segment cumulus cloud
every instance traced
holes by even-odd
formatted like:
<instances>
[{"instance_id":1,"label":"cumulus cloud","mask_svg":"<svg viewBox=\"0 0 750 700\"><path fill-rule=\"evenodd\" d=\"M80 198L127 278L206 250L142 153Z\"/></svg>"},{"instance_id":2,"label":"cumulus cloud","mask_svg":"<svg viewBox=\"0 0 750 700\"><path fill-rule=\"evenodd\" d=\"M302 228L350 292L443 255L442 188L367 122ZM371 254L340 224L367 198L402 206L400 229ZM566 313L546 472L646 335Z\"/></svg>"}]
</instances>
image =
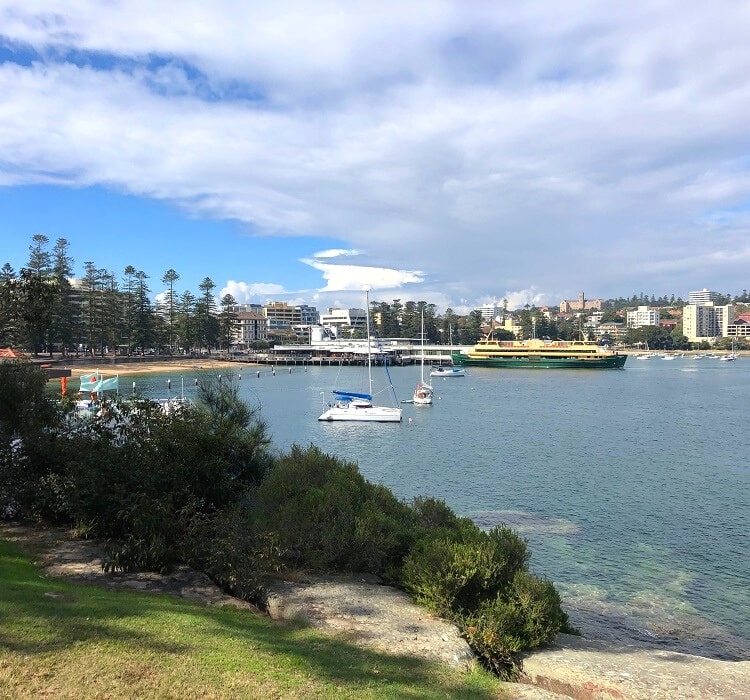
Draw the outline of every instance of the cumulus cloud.
<instances>
[{"instance_id":1,"label":"cumulus cloud","mask_svg":"<svg viewBox=\"0 0 750 700\"><path fill-rule=\"evenodd\" d=\"M748 115L750 108L749 8L727 0L653 3L639 0L614 8L591 1L567 3L331 2L324 9L300 1L269 6L185 0L177 13L170 5L47 0L0 0L0 30L7 53L19 56L0 65L0 184L102 185L126 193L177 203L195 216L235 220L266 236L326 236L335 246L304 261L322 274L321 293L370 287L397 290L408 284L459 309L489 296L527 303L554 303L583 289L591 296L617 295L635 288L666 292L711 286L742 289L746 275L746 262L730 255L748 235L747 219L735 216L705 234L712 213L747 205L750 195ZM328 263L363 250L370 256L361 267ZM251 283L234 297L254 296Z\"/></svg>"},{"instance_id":2,"label":"cumulus cloud","mask_svg":"<svg viewBox=\"0 0 750 700\"><path fill-rule=\"evenodd\" d=\"M324 263L314 259L307 259L302 261L321 272L324 279L328 284L318 292L361 291L367 288L374 290L396 290L410 283L419 283L423 281L422 272L399 270L377 267L350 265L339 265Z\"/></svg>"},{"instance_id":3,"label":"cumulus cloud","mask_svg":"<svg viewBox=\"0 0 750 700\"><path fill-rule=\"evenodd\" d=\"M276 300L289 294L281 285L273 283L265 283L261 282L249 283L240 281L228 280L226 284L220 291L220 298L228 294L232 295L239 304L251 304L249 303L263 304L270 300Z\"/></svg>"}]
</instances>

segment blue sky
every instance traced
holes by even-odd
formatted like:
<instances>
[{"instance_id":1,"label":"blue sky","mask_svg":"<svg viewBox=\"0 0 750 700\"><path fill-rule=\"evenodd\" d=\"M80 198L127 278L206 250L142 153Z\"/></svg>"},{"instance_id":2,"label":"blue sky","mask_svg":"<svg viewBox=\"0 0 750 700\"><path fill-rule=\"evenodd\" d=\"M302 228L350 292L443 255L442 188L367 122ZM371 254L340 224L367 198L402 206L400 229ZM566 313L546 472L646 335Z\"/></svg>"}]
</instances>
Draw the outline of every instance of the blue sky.
<instances>
[{"instance_id":1,"label":"blue sky","mask_svg":"<svg viewBox=\"0 0 750 700\"><path fill-rule=\"evenodd\" d=\"M584 290L589 297L686 292L707 287L729 293L748 288L750 163L750 5L735 1L657 0L613 4L582 0L570 2L395 1L242 3L185 1L172 3L0 0L0 263L24 266L33 234L67 238L79 272L86 260L119 273L129 264L150 274L155 294L165 269L173 268L182 276L176 287L195 291L205 276L244 303L277 299L319 306L361 305L364 285L376 299L423 299L461 312L487 302L555 304Z\"/></svg>"}]
</instances>

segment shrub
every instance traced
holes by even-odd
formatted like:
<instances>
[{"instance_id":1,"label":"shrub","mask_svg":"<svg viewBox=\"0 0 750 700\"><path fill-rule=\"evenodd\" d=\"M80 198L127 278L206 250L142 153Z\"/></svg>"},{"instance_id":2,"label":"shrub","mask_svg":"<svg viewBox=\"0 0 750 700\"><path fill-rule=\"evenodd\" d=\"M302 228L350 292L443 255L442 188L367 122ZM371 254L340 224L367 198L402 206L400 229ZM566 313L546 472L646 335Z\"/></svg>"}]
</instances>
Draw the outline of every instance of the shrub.
<instances>
[{"instance_id":1,"label":"shrub","mask_svg":"<svg viewBox=\"0 0 750 700\"><path fill-rule=\"evenodd\" d=\"M439 614L455 622L463 631L470 645L490 669L504 675L511 675L516 665L516 654L551 641L560 630L568 629L567 617L561 607L559 595L550 582L538 579L528 572L529 554L526 541L506 526L498 526L486 533L469 521L457 519L453 528L441 526L418 542L404 563L401 581L403 587L415 594L418 600Z\"/></svg>"},{"instance_id":2,"label":"shrub","mask_svg":"<svg viewBox=\"0 0 750 700\"><path fill-rule=\"evenodd\" d=\"M255 532L277 535L284 566L319 571L357 571L386 575L390 568L399 565L412 543L414 520L411 510L387 489L369 483L362 476L355 465L326 454L313 446L304 449L295 444L288 454L281 455L258 488L252 501Z\"/></svg>"},{"instance_id":3,"label":"shrub","mask_svg":"<svg viewBox=\"0 0 750 700\"><path fill-rule=\"evenodd\" d=\"M59 488L63 469L58 450L59 440L55 430L62 416L58 404L45 390L47 380L45 374L30 362L24 361L0 362L0 516L60 519ZM54 487L54 493L49 491L49 487Z\"/></svg>"},{"instance_id":4,"label":"shrub","mask_svg":"<svg viewBox=\"0 0 750 700\"><path fill-rule=\"evenodd\" d=\"M402 574L402 585L415 594L420 601L440 614L451 616L476 609L482 602L494 598L508 587L516 572L526 569L529 557L525 541L506 526L499 526L486 533L467 520L458 519L452 529L440 528L417 544L404 563Z\"/></svg>"},{"instance_id":5,"label":"shrub","mask_svg":"<svg viewBox=\"0 0 750 700\"><path fill-rule=\"evenodd\" d=\"M562 610L559 595L551 582L537 578L525 571L518 570L506 595L482 602L476 610L463 616L461 622L467 641L485 664L499 675L512 677L518 669L517 656L519 652L537 647L553 641L557 633L567 626L567 616Z\"/></svg>"}]
</instances>

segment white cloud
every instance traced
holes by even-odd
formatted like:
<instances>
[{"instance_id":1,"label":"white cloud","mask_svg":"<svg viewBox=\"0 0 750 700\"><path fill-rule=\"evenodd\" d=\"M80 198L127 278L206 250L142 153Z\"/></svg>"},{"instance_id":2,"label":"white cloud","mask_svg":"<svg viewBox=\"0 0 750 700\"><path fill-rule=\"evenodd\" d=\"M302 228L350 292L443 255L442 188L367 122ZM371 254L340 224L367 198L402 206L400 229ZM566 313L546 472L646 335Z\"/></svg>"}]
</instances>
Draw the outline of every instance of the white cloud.
<instances>
[{"instance_id":1,"label":"white cloud","mask_svg":"<svg viewBox=\"0 0 750 700\"><path fill-rule=\"evenodd\" d=\"M179 203L194 215L235 219L266 235L323 236L341 243L306 262L324 276L323 293L372 287L390 291L417 283L421 294L458 308L508 289L518 304L586 291L591 296L617 295L633 288L682 292L689 288L746 286L746 267L712 253L736 250L749 231L746 219L737 216L705 237L705 223L714 212L746 207L750 199L750 143L745 116L750 112L749 8L731 1L633 2L613 8L588 0L570 6L553 3L378 2L274 5L187 1L175 5L44 0L0 1L0 25L10 47L32 46L40 53L34 63L0 63L0 185L50 183L72 186L101 185L125 192ZM319 260L357 255L366 249L368 258L362 266L330 265ZM72 53L83 57L76 66L59 58Z\"/></svg>"},{"instance_id":2,"label":"white cloud","mask_svg":"<svg viewBox=\"0 0 750 700\"><path fill-rule=\"evenodd\" d=\"M329 249L323 251L317 252L313 254L313 258L328 258L356 256L360 254L360 251L348 249Z\"/></svg>"},{"instance_id":3,"label":"white cloud","mask_svg":"<svg viewBox=\"0 0 750 700\"><path fill-rule=\"evenodd\" d=\"M410 283L419 283L423 281L422 273L418 271L407 271L376 267L349 265L340 265L324 263L314 259L302 259L303 262L320 271L328 284L318 292L362 291L368 288L372 290L396 290Z\"/></svg>"},{"instance_id":4,"label":"white cloud","mask_svg":"<svg viewBox=\"0 0 750 700\"><path fill-rule=\"evenodd\" d=\"M270 299L275 300L280 297L284 297L289 293L280 284L259 282L249 283L232 280L228 280L226 285L220 290L219 299L227 294L231 294L239 304L259 303L264 304Z\"/></svg>"}]
</instances>

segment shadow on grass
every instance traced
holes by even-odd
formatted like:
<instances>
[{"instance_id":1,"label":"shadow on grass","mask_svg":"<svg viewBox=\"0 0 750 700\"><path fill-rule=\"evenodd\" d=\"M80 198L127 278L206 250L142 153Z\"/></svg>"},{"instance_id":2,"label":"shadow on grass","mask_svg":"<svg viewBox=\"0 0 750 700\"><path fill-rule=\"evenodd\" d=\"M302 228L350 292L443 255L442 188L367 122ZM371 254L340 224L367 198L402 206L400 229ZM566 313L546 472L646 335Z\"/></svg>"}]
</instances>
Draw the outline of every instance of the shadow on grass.
<instances>
[{"instance_id":1,"label":"shadow on grass","mask_svg":"<svg viewBox=\"0 0 750 700\"><path fill-rule=\"evenodd\" d=\"M243 670L250 659L269 655L271 663L281 670L292 669L336 686L372 688L374 684L395 689L402 685L399 697L411 696L432 697L494 698L498 696L497 688L473 682L460 674L445 673L439 666L412 657L391 655L367 650L310 629L284 626L246 610L204 607L166 596L126 591L116 591L85 585L74 585L48 577L20 554L13 544L0 540L0 647L26 655L39 655L63 651L83 643L111 644L125 651L130 648L171 655L196 655L203 660L215 653L227 671Z\"/></svg>"}]
</instances>

